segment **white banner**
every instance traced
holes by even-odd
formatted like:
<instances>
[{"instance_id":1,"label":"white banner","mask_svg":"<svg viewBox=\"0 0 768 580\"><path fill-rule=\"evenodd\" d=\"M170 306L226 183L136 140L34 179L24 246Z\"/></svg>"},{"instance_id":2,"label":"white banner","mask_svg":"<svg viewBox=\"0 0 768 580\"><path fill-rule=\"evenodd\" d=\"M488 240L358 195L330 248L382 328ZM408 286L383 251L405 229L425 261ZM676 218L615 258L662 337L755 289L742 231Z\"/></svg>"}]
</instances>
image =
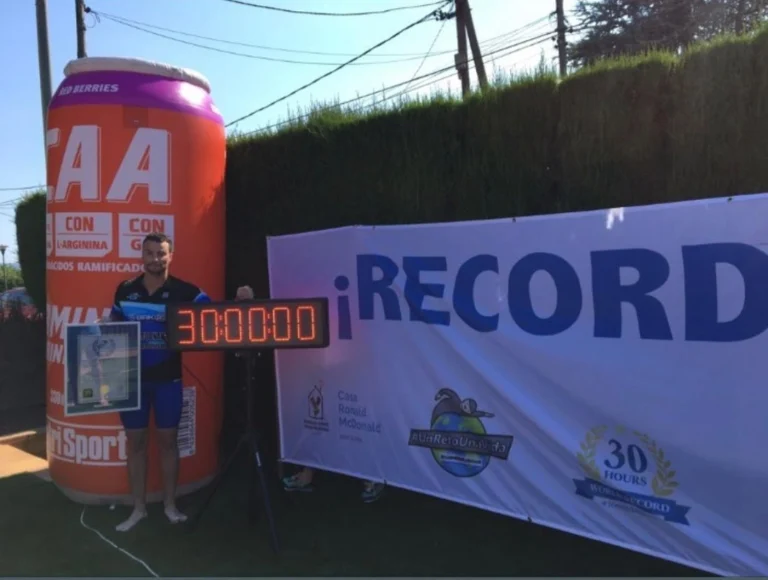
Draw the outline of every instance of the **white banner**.
<instances>
[{"instance_id":1,"label":"white banner","mask_svg":"<svg viewBox=\"0 0 768 580\"><path fill-rule=\"evenodd\" d=\"M282 455L285 461L376 480L614 544L723 575L768 575L768 332L768 194L723 199L528 218L390 227L352 227L268 239L271 291L273 298L328 296L330 301L331 343L327 349L276 352Z\"/></svg>"}]
</instances>

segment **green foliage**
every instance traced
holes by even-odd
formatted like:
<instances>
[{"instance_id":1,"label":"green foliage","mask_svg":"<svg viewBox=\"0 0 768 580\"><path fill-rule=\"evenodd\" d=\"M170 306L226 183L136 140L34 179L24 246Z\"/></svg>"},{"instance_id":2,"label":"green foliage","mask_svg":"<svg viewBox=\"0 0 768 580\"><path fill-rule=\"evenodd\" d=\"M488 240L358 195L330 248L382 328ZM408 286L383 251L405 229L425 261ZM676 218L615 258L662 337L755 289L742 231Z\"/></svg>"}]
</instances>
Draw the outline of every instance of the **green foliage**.
<instances>
[{"instance_id":1,"label":"green foliage","mask_svg":"<svg viewBox=\"0 0 768 580\"><path fill-rule=\"evenodd\" d=\"M35 305L39 311L45 311L46 303L46 230L46 194L44 190L40 190L24 197L16 206L15 220L19 261L26 288Z\"/></svg>"},{"instance_id":2,"label":"green foliage","mask_svg":"<svg viewBox=\"0 0 768 580\"><path fill-rule=\"evenodd\" d=\"M745 37L725 37L701 46L687 54L676 67L671 86L673 106L667 128L671 153L668 189L683 193L685 198L702 197L734 193L753 193L767 190L768 170L765 155L768 145L768 136L765 131L768 121L768 67L765 62L768 55L768 28L761 33Z\"/></svg>"},{"instance_id":3,"label":"green foliage","mask_svg":"<svg viewBox=\"0 0 768 580\"><path fill-rule=\"evenodd\" d=\"M568 60L577 66L596 63L601 59L624 55L643 54L650 49L662 49L674 52L685 51L694 43L709 40L719 35L733 33L739 34L753 29L768 18L768 4L763 0L578 0L575 6L572 25L586 29L583 35L570 44Z\"/></svg>"},{"instance_id":4,"label":"green foliage","mask_svg":"<svg viewBox=\"0 0 768 580\"><path fill-rule=\"evenodd\" d=\"M44 362L46 358L46 325L44 317L25 318L18 305L11 304L7 317L5 309L0 310L0 412L45 404L45 382L46 366Z\"/></svg>"},{"instance_id":5,"label":"green foliage","mask_svg":"<svg viewBox=\"0 0 768 580\"><path fill-rule=\"evenodd\" d=\"M669 81L674 61L668 54L656 53L642 58L621 58L605 62L566 79L560 86L560 109L557 147L560 160L560 178L562 202L549 211L565 211L596 207L612 207L620 197L623 206L662 201L665 193L666 136L664 120L669 104Z\"/></svg>"},{"instance_id":6,"label":"green foliage","mask_svg":"<svg viewBox=\"0 0 768 580\"><path fill-rule=\"evenodd\" d=\"M1 293L8 289L19 287L24 285L23 279L20 270L8 265L4 266L0 265L0 293Z\"/></svg>"}]
</instances>

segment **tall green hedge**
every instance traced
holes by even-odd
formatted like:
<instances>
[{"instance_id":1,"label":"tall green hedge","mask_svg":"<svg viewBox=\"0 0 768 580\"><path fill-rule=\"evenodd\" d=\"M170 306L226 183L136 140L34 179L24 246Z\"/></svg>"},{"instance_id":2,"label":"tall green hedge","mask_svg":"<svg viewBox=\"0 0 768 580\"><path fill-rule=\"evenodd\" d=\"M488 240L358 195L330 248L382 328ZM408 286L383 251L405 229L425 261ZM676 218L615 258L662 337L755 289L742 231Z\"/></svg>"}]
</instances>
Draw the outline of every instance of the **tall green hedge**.
<instances>
[{"instance_id":1,"label":"tall green hedge","mask_svg":"<svg viewBox=\"0 0 768 580\"><path fill-rule=\"evenodd\" d=\"M616 207L768 191L768 30L738 39L728 38L697 48L681 58L666 54L608 61L559 81L551 74L535 74L464 100L442 97L365 115L336 109L315 111L306 122L295 122L274 134L232 138L228 148L227 185L227 285L230 295L239 284L250 283L259 296L269 296L265 236L359 224L399 224L506 217ZM260 422L276 432L275 395L272 389L261 389ZM259 373L260 384L274 385L273 365L265 361ZM270 450L277 443L270 437Z\"/></svg>"},{"instance_id":2,"label":"tall green hedge","mask_svg":"<svg viewBox=\"0 0 768 580\"><path fill-rule=\"evenodd\" d=\"M46 307L46 206L46 194L44 190L27 195L16 205L15 220L19 261L26 289L39 311L44 312Z\"/></svg>"}]
</instances>

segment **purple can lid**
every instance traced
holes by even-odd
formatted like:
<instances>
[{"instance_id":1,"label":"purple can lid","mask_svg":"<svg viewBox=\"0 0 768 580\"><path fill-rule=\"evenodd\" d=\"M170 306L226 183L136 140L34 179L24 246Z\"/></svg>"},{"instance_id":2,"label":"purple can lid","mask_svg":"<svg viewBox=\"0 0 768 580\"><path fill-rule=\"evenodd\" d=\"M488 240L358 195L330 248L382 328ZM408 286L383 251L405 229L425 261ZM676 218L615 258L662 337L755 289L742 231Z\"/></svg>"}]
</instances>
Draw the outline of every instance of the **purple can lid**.
<instances>
[{"instance_id":1,"label":"purple can lid","mask_svg":"<svg viewBox=\"0 0 768 580\"><path fill-rule=\"evenodd\" d=\"M219 124L223 124L223 117L213 102L210 93L200 84L158 74L152 74L122 70L93 70L81 72L74 72L63 81L52 98L49 109L81 105L119 105L170 110L204 117Z\"/></svg>"}]
</instances>

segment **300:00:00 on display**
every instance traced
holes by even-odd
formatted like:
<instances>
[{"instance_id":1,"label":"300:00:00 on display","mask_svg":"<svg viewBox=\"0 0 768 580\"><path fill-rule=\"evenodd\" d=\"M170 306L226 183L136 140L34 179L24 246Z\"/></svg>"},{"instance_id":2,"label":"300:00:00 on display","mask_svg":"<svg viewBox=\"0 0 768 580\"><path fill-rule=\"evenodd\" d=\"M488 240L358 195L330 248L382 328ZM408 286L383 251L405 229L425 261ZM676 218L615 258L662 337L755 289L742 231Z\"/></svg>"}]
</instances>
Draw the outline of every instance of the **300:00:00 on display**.
<instances>
[{"instance_id":1,"label":"300:00:00 on display","mask_svg":"<svg viewBox=\"0 0 768 580\"><path fill-rule=\"evenodd\" d=\"M276 300L249 302L169 305L167 313L168 347L175 350L206 350L256 348L313 348L328 346L328 324L327 299L310 299L306 300Z\"/></svg>"}]
</instances>

